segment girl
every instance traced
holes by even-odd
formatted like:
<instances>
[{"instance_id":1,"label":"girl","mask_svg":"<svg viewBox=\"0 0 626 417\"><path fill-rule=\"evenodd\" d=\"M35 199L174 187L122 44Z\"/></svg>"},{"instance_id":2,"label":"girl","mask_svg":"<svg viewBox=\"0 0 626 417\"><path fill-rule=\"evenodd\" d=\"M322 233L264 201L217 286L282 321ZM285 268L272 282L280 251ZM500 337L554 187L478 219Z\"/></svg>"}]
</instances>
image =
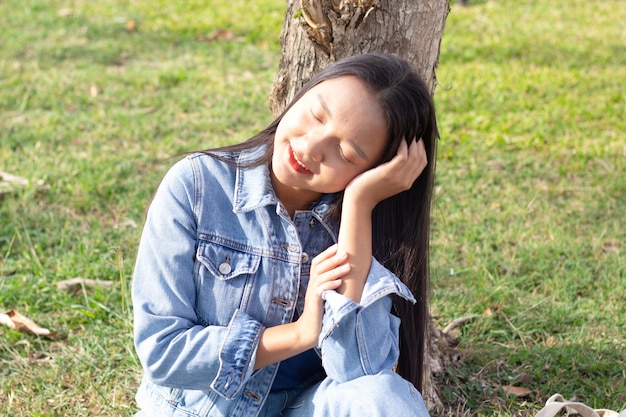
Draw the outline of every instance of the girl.
<instances>
[{"instance_id":1,"label":"girl","mask_svg":"<svg viewBox=\"0 0 626 417\"><path fill-rule=\"evenodd\" d=\"M420 394L427 312L429 219L435 145L437 134L434 106L427 88L406 62L389 54L366 54L335 62L312 79L281 115L264 130L244 143L194 154L175 164L164 178L152 201L139 247L133 283L136 349L145 373L137 395L140 416L232 416L236 417L315 416L428 416Z\"/></svg>"}]
</instances>

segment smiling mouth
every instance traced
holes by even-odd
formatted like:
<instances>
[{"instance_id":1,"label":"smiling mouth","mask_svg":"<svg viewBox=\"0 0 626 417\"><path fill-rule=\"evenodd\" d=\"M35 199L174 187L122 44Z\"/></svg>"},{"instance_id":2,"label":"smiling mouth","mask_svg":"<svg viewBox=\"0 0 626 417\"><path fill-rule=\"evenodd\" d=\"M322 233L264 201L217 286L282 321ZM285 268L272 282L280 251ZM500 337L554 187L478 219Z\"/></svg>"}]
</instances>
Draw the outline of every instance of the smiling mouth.
<instances>
[{"instance_id":1,"label":"smiling mouth","mask_svg":"<svg viewBox=\"0 0 626 417\"><path fill-rule=\"evenodd\" d=\"M298 157L293 149L294 148L289 147L289 162L292 167L298 172L309 174L312 174L312 170L311 172L307 167Z\"/></svg>"}]
</instances>

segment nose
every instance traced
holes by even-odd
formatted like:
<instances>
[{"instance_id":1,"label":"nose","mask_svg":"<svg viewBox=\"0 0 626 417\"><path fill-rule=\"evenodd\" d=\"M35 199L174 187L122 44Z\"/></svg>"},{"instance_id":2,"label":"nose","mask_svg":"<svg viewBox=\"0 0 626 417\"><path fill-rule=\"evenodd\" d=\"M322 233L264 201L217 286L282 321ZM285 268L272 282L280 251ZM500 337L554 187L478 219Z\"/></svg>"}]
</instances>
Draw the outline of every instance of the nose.
<instances>
[{"instance_id":1,"label":"nose","mask_svg":"<svg viewBox=\"0 0 626 417\"><path fill-rule=\"evenodd\" d=\"M307 152L310 159L317 163L323 162L324 158L328 141L328 136L320 129L316 129L309 134L305 141L306 152Z\"/></svg>"}]
</instances>

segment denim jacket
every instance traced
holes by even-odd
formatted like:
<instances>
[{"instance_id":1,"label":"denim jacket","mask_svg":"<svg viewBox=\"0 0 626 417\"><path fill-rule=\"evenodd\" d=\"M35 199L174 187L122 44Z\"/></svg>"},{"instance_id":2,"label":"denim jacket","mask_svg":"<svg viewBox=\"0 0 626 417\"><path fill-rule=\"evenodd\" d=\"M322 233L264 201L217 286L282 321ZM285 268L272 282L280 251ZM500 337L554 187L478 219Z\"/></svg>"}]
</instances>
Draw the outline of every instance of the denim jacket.
<instances>
[{"instance_id":1,"label":"denim jacket","mask_svg":"<svg viewBox=\"0 0 626 417\"><path fill-rule=\"evenodd\" d=\"M137 395L138 404L147 415L172 416L256 416L269 392L278 367L274 364L254 371L256 349L264 328L291 322L297 308L301 314L312 258L337 241L338 225L330 221L328 214L330 196L324 196L308 210L296 212L292 220L275 195L267 166L236 168L204 153L187 157L173 166L163 179L150 206L139 247L133 280L135 347L144 371L144 377ZM373 259L361 303L356 303L334 291L325 292L325 310L318 348L327 376L339 382L393 368L398 356L398 318L391 313L391 293L415 302L409 290L390 272ZM258 155L261 149L221 154L234 161L245 161Z\"/></svg>"}]
</instances>

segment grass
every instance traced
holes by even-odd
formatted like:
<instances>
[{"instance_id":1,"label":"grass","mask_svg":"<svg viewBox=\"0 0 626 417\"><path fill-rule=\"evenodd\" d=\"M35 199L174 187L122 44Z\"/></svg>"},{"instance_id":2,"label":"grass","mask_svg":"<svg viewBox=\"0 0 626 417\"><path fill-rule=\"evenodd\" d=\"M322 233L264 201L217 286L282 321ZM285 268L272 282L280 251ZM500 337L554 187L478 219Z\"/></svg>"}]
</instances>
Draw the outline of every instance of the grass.
<instances>
[{"instance_id":1,"label":"grass","mask_svg":"<svg viewBox=\"0 0 626 417\"><path fill-rule=\"evenodd\" d=\"M271 120L266 99L277 67L284 3L276 0L232 1L225 5L199 0L183 3L116 0L111 2L8 0L0 1L0 170L30 179L31 185L0 196L0 312L12 307L58 334L53 342L0 327L0 411L6 416L133 415L135 391L141 372L132 347L129 284L146 203L163 174L181 152L242 140ZM477 315L460 330L460 361L439 377L446 402L460 415L531 415L554 392L575 396L598 408L626 409L625 309L623 299L625 278L626 146L626 105L622 83L626 76L625 9L618 0L594 1L479 1L451 8L442 45L436 95L441 131L433 238L433 314L441 327L458 316ZM57 290L56 282L75 277L113 280L113 289L93 289L79 295ZM516 384L533 390L527 397L508 396L497 387Z\"/></svg>"},{"instance_id":2,"label":"grass","mask_svg":"<svg viewBox=\"0 0 626 417\"><path fill-rule=\"evenodd\" d=\"M625 274L626 150L626 101L622 82L626 77L625 33L620 22L626 15L626 9L616 2L569 2L507 2L470 3L468 7L454 7L448 19L442 46L438 76L441 87L436 94L442 129L438 163L438 192L433 241L434 313L442 325L454 317L474 315L478 317L461 330L461 362L441 378L448 401L472 415L528 415L554 393L577 398L599 408L626 408L626 369L624 353L626 337ZM508 397L497 387L514 384L533 390L524 398Z\"/></svg>"}]
</instances>

